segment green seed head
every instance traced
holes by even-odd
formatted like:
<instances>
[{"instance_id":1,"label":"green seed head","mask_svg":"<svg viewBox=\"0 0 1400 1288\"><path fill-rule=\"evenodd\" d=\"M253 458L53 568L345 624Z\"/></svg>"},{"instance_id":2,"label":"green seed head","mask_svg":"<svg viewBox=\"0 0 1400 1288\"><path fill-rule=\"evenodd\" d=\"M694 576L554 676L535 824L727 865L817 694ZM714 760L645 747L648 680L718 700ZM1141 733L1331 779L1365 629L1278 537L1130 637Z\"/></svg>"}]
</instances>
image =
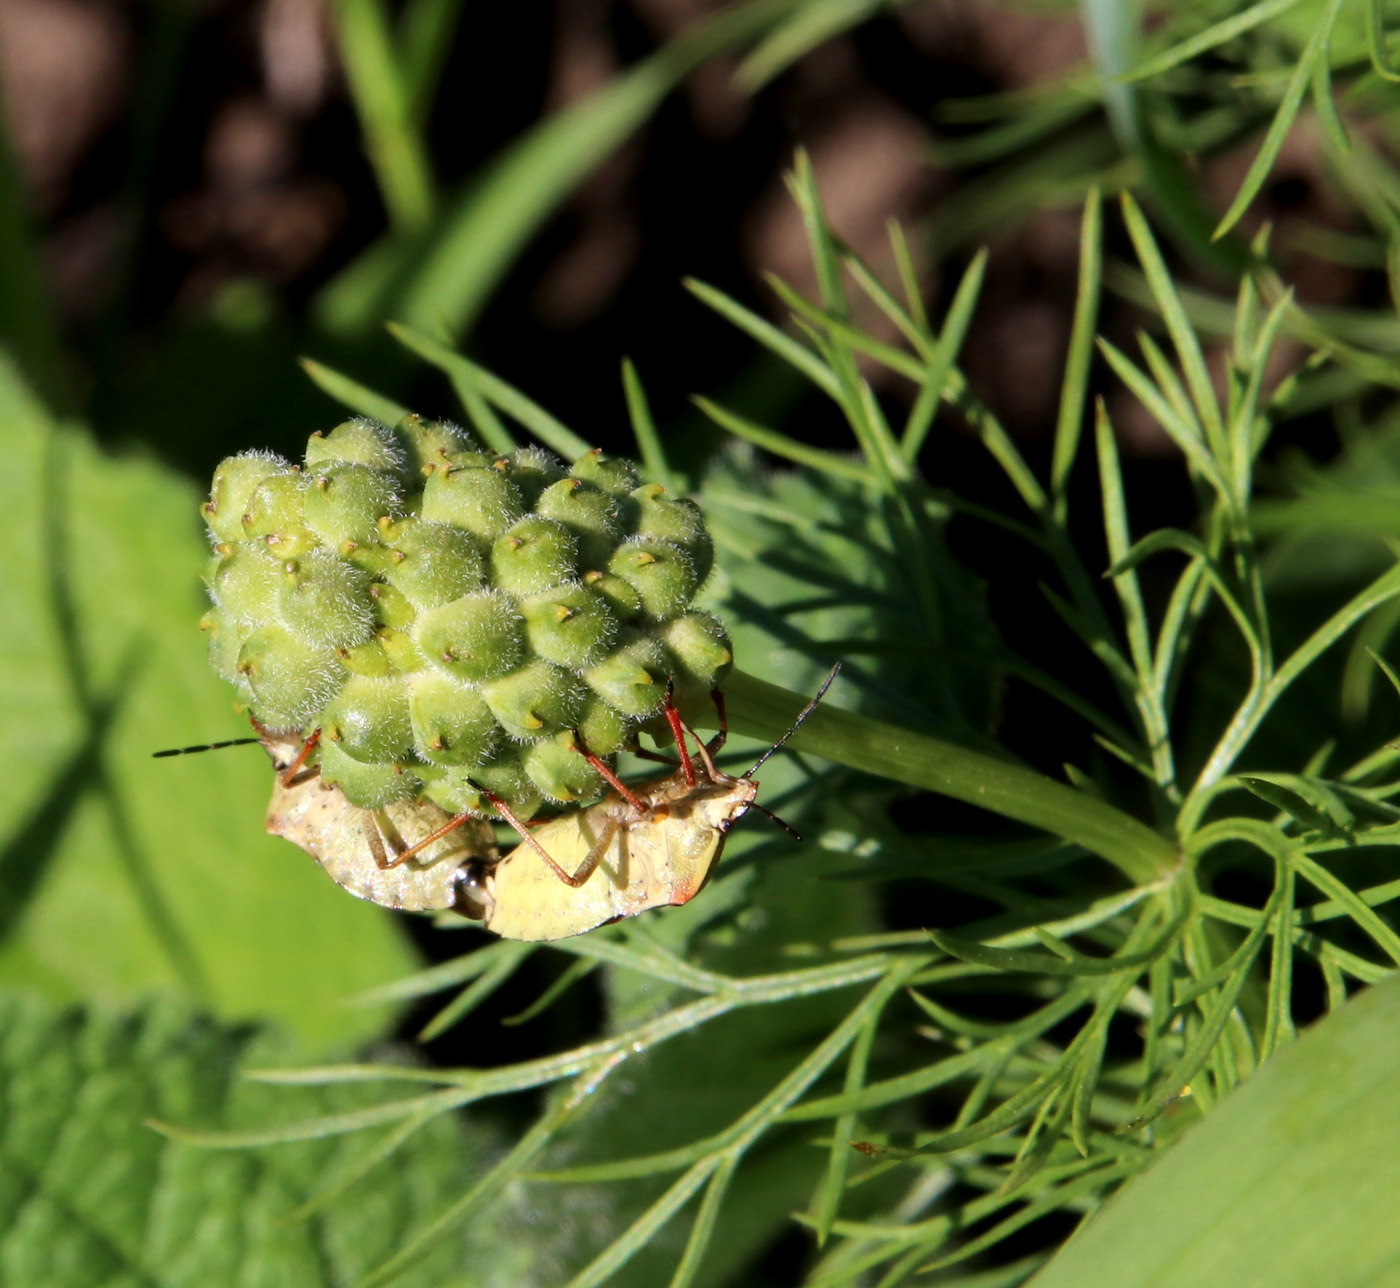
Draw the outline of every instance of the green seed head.
<instances>
[{"instance_id":1,"label":"green seed head","mask_svg":"<svg viewBox=\"0 0 1400 1288\"><path fill-rule=\"evenodd\" d=\"M308 443L305 470L261 453L233 457L220 465L205 512L216 548L202 572L215 607L203 619L213 665L256 718L275 728L321 729L321 773L363 808L424 794L449 810L492 810L473 782L499 794L524 817L542 802L583 802L600 794L604 783L575 745L576 737L597 756L615 756L662 707L668 684L694 698L716 685L730 664L730 643L716 619L689 609L713 556L697 507L639 482L631 464L592 451L568 468L543 449L486 452L453 425L408 416L391 429L365 418L348 421Z\"/></svg>"}]
</instances>

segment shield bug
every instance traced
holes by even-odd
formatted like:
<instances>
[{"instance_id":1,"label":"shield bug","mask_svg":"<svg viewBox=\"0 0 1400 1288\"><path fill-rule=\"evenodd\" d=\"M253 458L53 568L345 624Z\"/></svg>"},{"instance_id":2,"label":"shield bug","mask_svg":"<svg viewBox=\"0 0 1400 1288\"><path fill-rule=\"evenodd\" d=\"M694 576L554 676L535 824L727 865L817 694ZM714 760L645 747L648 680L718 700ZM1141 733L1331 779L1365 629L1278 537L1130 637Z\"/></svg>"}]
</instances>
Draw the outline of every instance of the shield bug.
<instances>
[{"instance_id":1,"label":"shield bug","mask_svg":"<svg viewBox=\"0 0 1400 1288\"><path fill-rule=\"evenodd\" d=\"M752 776L795 732L819 703L840 669L838 663L786 732L741 776L720 771L714 758L728 737L722 693L714 691L720 729L708 743L701 741L668 698L665 711L680 758L675 772L632 787L620 780L606 763L579 744L579 750L613 787L602 801L531 826L520 820L503 800L482 789L482 793L523 840L501 859L488 821L468 814L451 815L427 799L393 801L378 810L356 807L309 762L319 737L258 728L258 739L278 770L266 818L266 831L290 840L315 859L339 885L358 897L401 911L453 910L505 938L532 941L559 940L653 908L684 905L699 892L711 875L731 826L757 805L758 782Z\"/></svg>"},{"instance_id":2,"label":"shield bug","mask_svg":"<svg viewBox=\"0 0 1400 1288\"><path fill-rule=\"evenodd\" d=\"M535 941L562 939L652 908L685 904L699 892L713 871L731 826L755 805L759 785L751 776L795 731L816 706L840 669L838 664L786 733L743 775L733 776L717 768L714 759L727 734L722 696L715 691L720 730L708 744L699 740L668 700L666 712L681 760L676 772L633 787L623 783L598 759L583 751L611 783L614 790L598 804L557 817L528 830L498 801L497 808L521 833L523 842L498 862L479 857L468 860L459 880L470 886L486 928L506 938ZM698 754L693 759L685 746L687 736L695 742Z\"/></svg>"}]
</instances>

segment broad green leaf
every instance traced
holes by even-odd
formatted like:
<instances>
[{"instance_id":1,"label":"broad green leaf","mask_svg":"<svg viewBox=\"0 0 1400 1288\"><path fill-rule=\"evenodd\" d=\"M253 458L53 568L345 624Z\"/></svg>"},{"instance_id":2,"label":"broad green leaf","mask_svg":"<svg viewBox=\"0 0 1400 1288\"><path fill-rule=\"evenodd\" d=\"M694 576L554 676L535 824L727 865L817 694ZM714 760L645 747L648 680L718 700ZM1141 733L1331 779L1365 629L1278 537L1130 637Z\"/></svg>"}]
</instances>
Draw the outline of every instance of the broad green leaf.
<instances>
[{"instance_id":1,"label":"broad green leaf","mask_svg":"<svg viewBox=\"0 0 1400 1288\"><path fill-rule=\"evenodd\" d=\"M343 998L402 973L412 960L400 930L379 910L344 897L298 849L264 834L262 821L271 784L270 763L256 746L155 761L151 752L249 733L231 709L232 694L210 671L197 623L204 608L196 573L206 555L194 487L153 461L105 455L78 429L54 425L8 367L0 364L0 498L6 513L10 623L0 647L0 759L6 775L0 814L0 985L26 984L56 997L122 1001L155 991L180 990L224 1016L275 1015L310 1039L367 1035L380 1027L384 1014L343 1008Z\"/></svg>"},{"instance_id":2,"label":"broad green leaf","mask_svg":"<svg viewBox=\"0 0 1400 1288\"><path fill-rule=\"evenodd\" d=\"M35 999L0 994L0 1280L9 1288L126 1288L131 1285L189 1288L236 1284L243 1288L295 1288L351 1284L402 1243L424 1207L444 1199L480 1166L497 1142L480 1124L438 1116L401 1144L392 1167L356 1179L357 1164L378 1142L338 1136L240 1151L212 1151L177 1142L151 1129L148 1119L227 1127L264 1123L273 1116L349 1110L372 1099L376 1090L361 1086L269 1088L238 1077L241 1063L286 1060L291 1053L287 1042L242 1026L225 1026L170 1002L133 1014L54 1008ZM541 1240L522 1237L523 1215L508 1208L484 1213L398 1280L404 1288L501 1286L528 1282ZM303 1219L291 1218L309 1200L346 1181L346 1190Z\"/></svg>"},{"instance_id":3,"label":"broad green leaf","mask_svg":"<svg viewBox=\"0 0 1400 1288\"><path fill-rule=\"evenodd\" d=\"M1395 1070L1400 1060L1400 983L1388 983L1364 993L1283 1050L1109 1203L1031 1283L1032 1288L1067 1288L1096 1283L1122 1288L1235 1288L1242 1284L1268 1284L1273 1288L1394 1284L1400 1260L1400 1225L1392 1218L1400 1197L1400 1117L1395 1112Z\"/></svg>"}]
</instances>

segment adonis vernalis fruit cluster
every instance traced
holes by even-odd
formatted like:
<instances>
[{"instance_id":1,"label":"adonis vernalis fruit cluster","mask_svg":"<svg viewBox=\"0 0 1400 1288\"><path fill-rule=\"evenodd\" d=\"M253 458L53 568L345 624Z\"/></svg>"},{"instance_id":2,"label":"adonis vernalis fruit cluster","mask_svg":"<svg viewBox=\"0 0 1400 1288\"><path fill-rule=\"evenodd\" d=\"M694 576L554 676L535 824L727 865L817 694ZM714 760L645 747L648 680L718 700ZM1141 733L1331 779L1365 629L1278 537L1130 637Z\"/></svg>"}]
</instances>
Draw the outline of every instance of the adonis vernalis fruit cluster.
<instances>
[{"instance_id":1,"label":"adonis vernalis fruit cluster","mask_svg":"<svg viewBox=\"0 0 1400 1288\"><path fill-rule=\"evenodd\" d=\"M264 728L322 734L316 752L322 779L364 809L423 795L452 813L490 809L480 789L499 796L526 818L544 801L571 802L598 796L605 784L578 748L609 757L664 706L668 684L682 702L711 690L731 665L730 641L718 620L689 606L712 564L712 544L697 506L640 483L631 464L593 451L568 466L542 449L524 448L505 456L482 449L456 426L409 416L392 428L360 418L311 437L301 467L262 451L223 460L203 510L215 547L204 574L214 606L203 619L214 669L237 688L241 704Z\"/></svg>"}]
</instances>

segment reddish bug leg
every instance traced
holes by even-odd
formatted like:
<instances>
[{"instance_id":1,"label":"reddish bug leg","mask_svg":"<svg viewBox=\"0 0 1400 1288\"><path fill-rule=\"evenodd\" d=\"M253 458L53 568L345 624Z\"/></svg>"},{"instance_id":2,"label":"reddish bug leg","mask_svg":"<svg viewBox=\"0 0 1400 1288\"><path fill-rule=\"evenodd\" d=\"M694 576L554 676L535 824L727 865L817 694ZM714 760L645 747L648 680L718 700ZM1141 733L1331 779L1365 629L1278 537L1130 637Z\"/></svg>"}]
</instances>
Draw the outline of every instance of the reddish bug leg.
<instances>
[{"instance_id":1,"label":"reddish bug leg","mask_svg":"<svg viewBox=\"0 0 1400 1288\"><path fill-rule=\"evenodd\" d=\"M714 782L719 774L712 755L711 749L689 726L682 723L683 728L695 742L697 751L709 779Z\"/></svg>"},{"instance_id":2,"label":"reddish bug leg","mask_svg":"<svg viewBox=\"0 0 1400 1288\"><path fill-rule=\"evenodd\" d=\"M572 732L576 742L576 749L585 759L631 807L639 813L645 812L645 806L626 784L621 780L607 763L588 749L579 731L575 728Z\"/></svg>"},{"instance_id":3,"label":"reddish bug leg","mask_svg":"<svg viewBox=\"0 0 1400 1288\"><path fill-rule=\"evenodd\" d=\"M284 773L282 779L282 786L287 787L291 786L296 776L304 766L309 755L319 742L321 735L321 730L317 729L306 739L299 753Z\"/></svg>"},{"instance_id":4,"label":"reddish bug leg","mask_svg":"<svg viewBox=\"0 0 1400 1288\"><path fill-rule=\"evenodd\" d=\"M448 835L474 817L470 812L462 812L411 846L396 853L393 860L385 866L395 866L418 854L432 844ZM492 801L493 806L498 803L483 791ZM519 831L519 827L513 820L509 820Z\"/></svg>"},{"instance_id":5,"label":"reddish bug leg","mask_svg":"<svg viewBox=\"0 0 1400 1288\"><path fill-rule=\"evenodd\" d=\"M673 684L668 682L664 713L679 752L681 767L687 787L694 787L697 781L693 765L685 741L685 726L673 700Z\"/></svg>"},{"instance_id":6,"label":"reddish bug leg","mask_svg":"<svg viewBox=\"0 0 1400 1288\"><path fill-rule=\"evenodd\" d=\"M472 785L484 796L501 816L544 861L554 874L563 882L572 888L579 888L585 883L605 851L616 827L616 820L610 820L598 840L590 850L574 874L567 873L528 830L504 799L473 781Z\"/></svg>"}]
</instances>

